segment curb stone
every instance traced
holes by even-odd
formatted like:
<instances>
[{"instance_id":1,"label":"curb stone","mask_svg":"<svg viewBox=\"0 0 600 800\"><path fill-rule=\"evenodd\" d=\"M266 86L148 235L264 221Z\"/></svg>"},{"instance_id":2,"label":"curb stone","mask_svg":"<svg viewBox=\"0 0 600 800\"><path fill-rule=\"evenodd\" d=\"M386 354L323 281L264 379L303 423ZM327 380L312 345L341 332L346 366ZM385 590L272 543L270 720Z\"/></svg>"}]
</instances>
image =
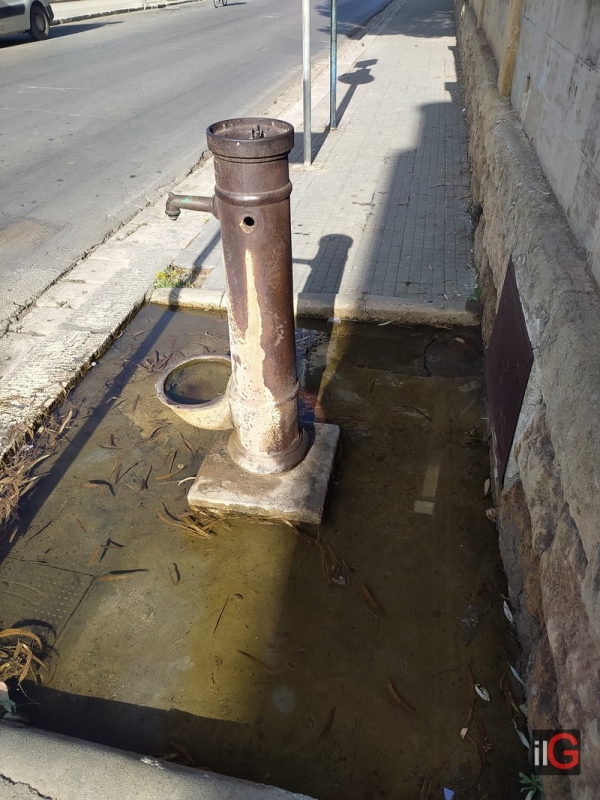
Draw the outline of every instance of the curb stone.
<instances>
[{"instance_id":1,"label":"curb stone","mask_svg":"<svg viewBox=\"0 0 600 800\"><path fill-rule=\"evenodd\" d=\"M65 736L0 721L0 797L4 800L29 800L35 798L45 798L55 800L121 800L171 798L178 800L312 800L307 796L284 790L274 786L255 783L177 764L155 758Z\"/></svg>"},{"instance_id":2,"label":"curb stone","mask_svg":"<svg viewBox=\"0 0 600 800\"><path fill-rule=\"evenodd\" d=\"M52 27L58 26L64 24L115 15L118 14L131 13L139 11L154 10L173 6L177 6L202 1L200 0L157 0L157 2L150 2L146 3L142 6L111 9L103 11L83 13L61 18L59 19L55 17L51 24Z\"/></svg>"},{"instance_id":3,"label":"curb stone","mask_svg":"<svg viewBox=\"0 0 600 800\"><path fill-rule=\"evenodd\" d=\"M372 295L331 294L319 293L295 293L294 298L294 311L299 316L327 319L333 317L342 321L382 323L388 322L405 324L448 325L474 327L480 325L480 316L477 310L470 310L463 301L450 301L440 306L434 305L428 306L411 302L403 298ZM227 312L227 301L226 292L219 290L187 287L179 289L160 288L154 290L150 298L150 303L177 308L184 308L211 311Z\"/></svg>"}]
</instances>

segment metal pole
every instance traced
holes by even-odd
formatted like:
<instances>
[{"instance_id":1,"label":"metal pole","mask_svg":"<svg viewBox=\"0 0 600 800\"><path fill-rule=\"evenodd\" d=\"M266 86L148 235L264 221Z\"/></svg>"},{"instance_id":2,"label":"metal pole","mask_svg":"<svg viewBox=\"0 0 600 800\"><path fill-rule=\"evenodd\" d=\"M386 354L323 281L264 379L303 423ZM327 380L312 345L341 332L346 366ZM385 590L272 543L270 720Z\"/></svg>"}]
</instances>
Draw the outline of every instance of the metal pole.
<instances>
[{"instance_id":1,"label":"metal pole","mask_svg":"<svg viewBox=\"0 0 600 800\"><path fill-rule=\"evenodd\" d=\"M302 32L303 54L303 116L304 138L304 162L305 166L309 166L312 160L311 145L311 35L310 0L302 0Z\"/></svg>"},{"instance_id":2,"label":"metal pole","mask_svg":"<svg viewBox=\"0 0 600 800\"><path fill-rule=\"evenodd\" d=\"M337 130L336 88L337 80L337 0L331 0L330 40L330 130Z\"/></svg>"}]
</instances>

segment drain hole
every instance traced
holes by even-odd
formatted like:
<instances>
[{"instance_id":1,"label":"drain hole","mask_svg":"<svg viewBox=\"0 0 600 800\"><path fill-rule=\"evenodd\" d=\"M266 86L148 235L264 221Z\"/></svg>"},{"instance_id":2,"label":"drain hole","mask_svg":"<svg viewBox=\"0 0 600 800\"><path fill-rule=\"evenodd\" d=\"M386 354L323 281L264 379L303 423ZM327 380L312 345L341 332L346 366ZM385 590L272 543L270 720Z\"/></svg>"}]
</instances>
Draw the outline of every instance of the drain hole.
<instances>
[{"instance_id":1,"label":"drain hole","mask_svg":"<svg viewBox=\"0 0 600 800\"><path fill-rule=\"evenodd\" d=\"M241 225L242 229L246 232L251 232L254 228L255 224L255 220L251 216L247 216L242 219Z\"/></svg>"}]
</instances>

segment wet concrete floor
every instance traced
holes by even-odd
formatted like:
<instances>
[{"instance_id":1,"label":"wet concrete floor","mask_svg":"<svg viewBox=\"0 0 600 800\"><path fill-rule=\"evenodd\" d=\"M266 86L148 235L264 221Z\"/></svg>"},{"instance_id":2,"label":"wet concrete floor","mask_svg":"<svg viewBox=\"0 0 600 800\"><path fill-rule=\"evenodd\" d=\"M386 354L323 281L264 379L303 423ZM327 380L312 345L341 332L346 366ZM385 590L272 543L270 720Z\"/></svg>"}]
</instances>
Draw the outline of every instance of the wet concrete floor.
<instances>
[{"instance_id":1,"label":"wet concrete floor","mask_svg":"<svg viewBox=\"0 0 600 800\"><path fill-rule=\"evenodd\" d=\"M319 530L235 519L206 538L186 528L186 491L215 435L189 427L158 402L153 386L166 363L190 355L228 352L226 320L191 312L173 312L150 306L143 309L57 413L77 410L64 439L38 469L44 476L27 496L18 537L2 550L0 625L33 620L56 650L45 684L16 697L34 726L298 791L322 800L443 798L443 786L456 791L456 798L514 798L519 795L518 770L526 771L526 751L517 737L499 680L505 672L516 703L523 702L509 670L519 651L502 609L504 578L494 528L484 514L491 501L483 496L489 465L481 342L476 330L299 322L297 336L305 418L340 424L343 438L324 523ZM488 689L492 702L479 699L466 738L459 735L474 699L473 681Z\"/></svg>"}]
</instances>

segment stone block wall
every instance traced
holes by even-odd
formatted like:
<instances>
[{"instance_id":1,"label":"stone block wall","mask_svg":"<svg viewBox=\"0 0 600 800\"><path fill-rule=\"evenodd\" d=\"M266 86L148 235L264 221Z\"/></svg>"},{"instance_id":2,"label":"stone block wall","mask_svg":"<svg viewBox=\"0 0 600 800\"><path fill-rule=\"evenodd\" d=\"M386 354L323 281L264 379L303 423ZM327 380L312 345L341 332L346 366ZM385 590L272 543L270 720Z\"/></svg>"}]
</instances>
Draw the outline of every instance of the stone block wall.
<instances>
[{"instance_id":1,"label":"stone block wall","mask_svg":"<svg viewBox=\"0 0 600 800\"><path fill-rule=\"evenodd\" d=\"M501 59L504 47L504 37L508 8L508 0L474 0L473 7L476 14L480 15L481 22L494 57L498 63Z\"/></svg>"},{"instance_id":2,"label":"stone block wall","mask_svg":"<svg viewBox=\"0 0 600 800\"><path fill-rule=\"evenodd\" d=\"M596 0L525 0L521 20L521 28L511 98L553 190L565 212L575 236L590 256L595 277L600 282L600 5Z\"/></svg>"},{"instance_id":3,"label":"stone block wall","mask_svg":"<svg viewBox=\"0 0 600 800\"><path fill-rule=\"evenodd\" d=\"M600 281L600 1L589 0L518 0L520 21L515 64L510 95L513 106L533 147L553 191L560 204L577 239L588 254L596 280ZM509 0L471 0L471 4L497 64L501 63L508 36Z\"/></svg>"},{"instance_id":4,"label":"stone block wall","mask_svg":"<svg viewBox=\"0 0 600 800\"><path fill-rule=\"evenodd\" d=\"M484 342L489 340L509 258L512 254L523 309L534 352L534 363L504 483L494 480L499 537L517 629L525 651L530 729L575 728L583 732L582 770L579 777L545 778L545 799L597 800L600 784L600 290L593 274L588 251L577 239L512 103L498 94L498 68L485 33L477 28L476 11L464 0L455 0L461 73L468 126L473 196L479 215L475 235L475 255L482 287Z\"/></svg>"}]
</instances>

